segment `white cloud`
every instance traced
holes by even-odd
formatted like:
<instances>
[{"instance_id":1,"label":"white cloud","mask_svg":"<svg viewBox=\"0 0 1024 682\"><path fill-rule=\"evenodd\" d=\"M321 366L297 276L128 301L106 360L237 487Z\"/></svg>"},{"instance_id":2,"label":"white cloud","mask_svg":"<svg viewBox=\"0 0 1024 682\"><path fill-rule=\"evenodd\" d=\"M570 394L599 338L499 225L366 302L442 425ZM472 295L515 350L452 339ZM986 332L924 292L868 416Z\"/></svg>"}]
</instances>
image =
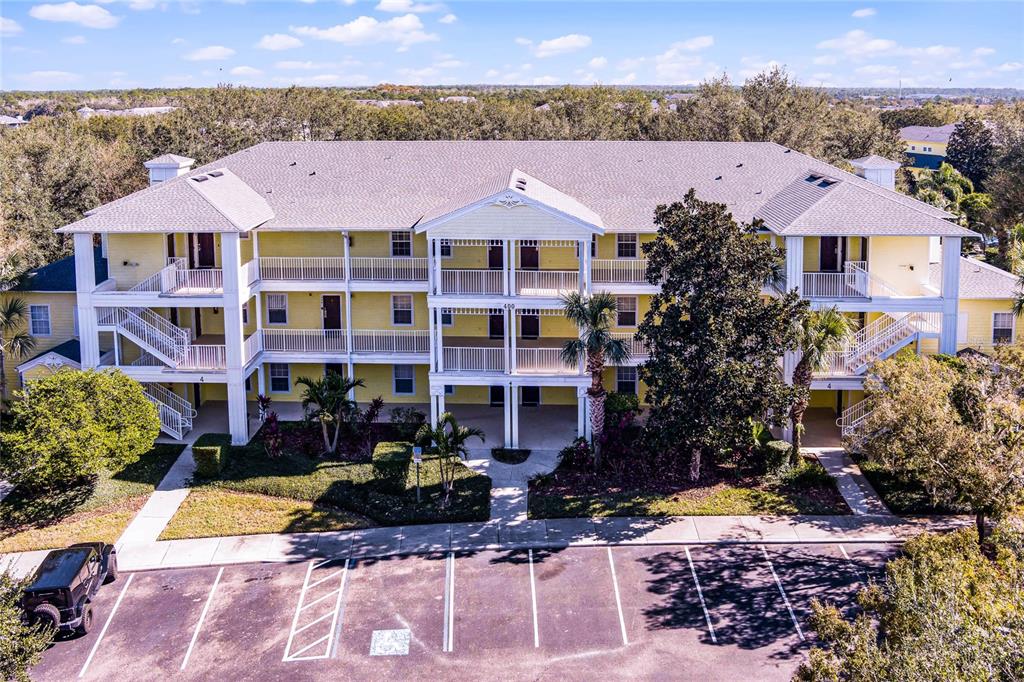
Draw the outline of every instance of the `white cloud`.
<instances>
[{"instance_id":1,"label":"white cloud","mask_svg":"<svg viewBox=\"0 0 1024 682\"><path fill-rule=\"evenodd\" d=\"M164 76L162 80L169 85L185 85L189 83L193 80L193 76L189 74L176 74Z\"/></svg>"},{"instance_id":2,"label":"white cloud","mask_svg":"<svg viewBox=\"0 0 1024 682\"><path fill-rule=\"evenodd\" d=\"M273 34L264 35L256 45L257 48L273 51L279 51L297 48L303 46L302 40L290 35L277 33Z\"/></svg>"},{"instance_id":3,"label":"white cloud","mask_svg":"<svg viewBox=\"0 0 1024 682\"><path fill-rule=\"evenodd\" d=\"M177 45L184 44L187 42L184 38L178 37L175 38L171 40L171 45Z\"/></svg>"},{"instance_id":4,"label":"white cloud","mask_svg":"<svg viewBox=\"0 0 1024 682\"><path fill-rule=\"evenodd\" d=\"M891 56L915 58L943 59L952 57L960 53L960 48L951 46L939 45L933 45L925 47L915 47L903 46L893 40L877 38L860 29L850 31L839 37L822 41L817 44L818 49L841 52L852 59L868 59L880 56Z\"/></svg>"},{"instance_id":5,"label":"white cloud","mask_svg":"<svg viewBox=\"0 0 1024 682\"><path fill-rule=\"evenodd\" d=\"M324 73L310 76L300 76L274 77L274 82L290 85L318 86L329 85L365 85L369 83L369 79L364 75L353 74L344 76L339 74L331 73Z\"/></svg>"},{"instance_id":6,"label":"white cloud","mask_svg":"<svg viewBox=\"0 0 1024 682\"><path fill-rule=\"evenodd\" d=\"M705 61L697 52L713 45L714 41L713 36L699 36L687 40L674 43L663 53L654 57L655 67L655 72L661 82L677 84L691 84L713 75L718 71L717 65ZM630 64L620 64L621 69L624 65L631 69L642 60L629 60Z\"/></svg>"},{"instance_id":7,"label":"white cloud","mask_svg":"<svg viewBox=\"0 0 1024 682\"><path fill-rule=\"evenodd\" d=\"M452 24L456 23L458 19L456 15L452 13L447 13L438 20L440 24Z\"/></svg>"},{"instance_id":8,"label":"white cloud","mask_svg":"<svg viewBox=\"0 0 1024 682\"><path fill-rule=\"evenodd\" d=\"M12 19L0 16L0 36L5 37L11 37L19 34L24 30L19 23Z\"/></svg>"},{"instance_id":9,"label":"white cloud","mask_svg":"<svg viewBox=\"0 0 1024 682\"><path fill-rule=\"evenodd\" d=\"M556 77L549 75L542 76L533 78L532 83L534 85L552 85L557 84L563 82L562 80Z\"/></svg>"},{"instance_id":10,"label":"white cloud","mask_svg":"<svg viewBox=\"0 0 1024 682\"><path fill-rule=\"evenodd\" d=\"M66 37L61 40L62 43L73 45L81 45L87 42L85 37L80 35L75 35L73 36Z\"/></svg>"},{"instance_id":11,"label":"white cloud","mask_svg":"<svg viewBox=\"0 0 1024 682\"><path fill-rule=\"evenodd\" d=\"M490 69L485 72L485 77L489 78L493 78L497 77L500 73L498 70L494 69Z\"/></svg>"},{"instance_id":12,"label":"white cloud","mask_svg":"<svg viewBox=\"0 0 1024 682\"><path fill-rule=\"evenodd\" d=\"M877 14L877 10L873 8L862 8L856 10L850 15L855 18L866 18L874 16Z\"/></svg>"},{"instance_id":13,"label":"white cloud","mask_svg":"<svg viewBox=\"0 0 1024 682\"><path fill-rule=\"evenodd\" d=\"M623 76L612 81L612 84L622 85L626 85L635 82L636 78L636 73L631 72Z\"/></svg>"},{"instance_id":14,"label":"white cloud","mask_svg":"<svg viewBox=\"0 0 1024 682\"><path fill-rule=\"evenodd\" d=\"M821 55L813 58L812 60L813 64L818 65L823 65L827 66L834 65L838 63L838 58L833 55Z\"/></svg>"},{"instance_id":15,"label":"white cloud","mask_svg":"<svg viewBox=\"0 0 1024 682\"><path fill-rule=\"evenodd\" d=\"M420 13L425 13L444 10L444 5L440 3L418 3L411 0L380 0L375 9L379 11L391 13L401 13L405 12Z\"/></svg>"},{"instance_id":16,"label":"white cloud","mask_svg":"<svg viewBox=\"0 0 1024 682\"><path fill-rule=\"evenodd\" d=\"M465 66L465 62L450 57L446 58L440 59L434 63L434 67L444 69L457 68Z\"/></svg>"},{"instance_id":17,"label":"white cloud","mask_svg":"<svg viewBox=\"0 0 1024 682\"><path fill-rule=\"evenodd\" d=\"M235 54L235 50L224 46L209 46L197 49L184 55L183 58L189 61L206 61L223 60L228 58Z\"/></svg>"},{"instance_id":18,"label":"white cloud","mask_svg":"<svg viewBox=\"0 0 1024 682\"><path fill-rule=\"evenodd\" d=\"M347 23L323 29L309 26L298 26L289 28L295 33L308 37L351 45L360 45L380 43L396 43L403 49L417 43L435 41L439 39L437 35L426 32L420 19L414 14L407 14L384 21L379 21L373 17L361 16Z\"/></svg>"},{"instance_id":19,"label":"white cloud","mask_svg":"<svg viewBox=\"0 0 1024 682\"><path fill-rule=\"evenodd\" d=\"M973 50L972 54L979 57L988 56L993 54L997 51L995 49L988 47L980 47Z\"/></svg>"},{"instance_id":20,"label":"white cloud","mask_svg":"<svg viewBox=\"0 0 1024 682\"><path fill-rule=\"evenodd\" d=\"M1024 67L1024 63L1018 62L1006 62L996 67L996 71L1003 72L1012 72L1020 70Z\"/></svg>"},{"instance_id":21,"label":"white cloud","mask_svg":"<svg viewBox=\"0 0 1024 682\"><path fill-rule=\"evenodd\" d=\"M780 63L774 60L763 60L759 57L742 57L740 61L744 68L740 69L739 75L744 78L751 78L759 74L782 66Z\"/></svg>"},{"instance_id":22,"label":"white cloud","mask_svg":"<svg viewBox=\"0 0 1024 682\"><path fill-rule=\"evenodd\" d=\"M299 61L288 60L284 61L279 61L274 64L274 68L282 70L315 70L329 68L333 65L329 63L321 63L310 61Z\"/></svg>"},{"instance_id":23,"label":"white cloud","mask_svg":"<svg viewBox=\"0 0 1024 682\"><path fill-rule=\"evenodd\" d=\"M896 67L891 65L875 64L868 64L855 69L855 72L862 75L898 75L900 70Z\"/></svg>"},{"instance_id":24,"label":"white cloud","mask_svg":"<svg viewBox=\"0 0 1024 682\"><path fill-rule=\"evenodd\" d=\"M259 69L249 66L244 65L232 68L229 73L234 76L245 77L252 77L261 75L263 72Z\"/></svg>"},{"instance_id":25,"label":"white cloud","mask_svg":"<svg viewBox=\"0 0 1024 682\"><path fill-rule=\"evenodd\" d=\"M714 45L714 38L710 35L702 35L684 41L673 43L672 47L678 50L693 52L699 51L710 47Z\"/></svg>"},{"instance_id":26,"label":"white cloud","mask_svg":"<svg viewBox=\"0 0 1024 682\"><path fill-rule=\"evenodd\" d=\"M588 61L588 66L593 69L600 69L605 67L608 62L607 58L603 57L595 57Z\"/></svg>"},{"instance_id":27,"label":"white cloud","mask_svg":"<svg viewBox=\"0 0 1024 682\"><path fill-rule=\"evenodd\" d=\"M42 70L38 71L33 71L27 74L22 74L17 76L18 80L28 83L30 89L35 89L49 86L64 85L73 83L79 79L79 75L71 72L55 70Z\"/></svg>"},{"instance_id":28,"label":"white cloud","mask_svg":"<svg viewBox=\"0 0 1024 682\"><path fill-rule=\"evenodd\" d=\"M155 8L157 4L156 0L131 0L127 3L129 8L136 11L146 11Z\"/></svg>"},{"instance_id":29,"label":"white cloud","mask_svg":"<svg viewBox=\"0 0 1024 682\"><path fill-rule=\"evenodd\" d=\"M531 40L520 37L515 39L516 44L529 47L534 55L539 58L544 58L574 52L587 47L591 44L592 40L590 36L579 34L568 34L559 37L542 41L535 45Z\"/></svg>"},{"instance_id":30,"label":"white cloud","mask_svg":"<svg viewBox=\"0 0 1024 682\"><path fill-rule=\"evenodd\" d=\"M36 19L46 21L75 23L88 28L99 29L106 29L115 27L121 19L113 15L106 9L97 5L80 5L76 2L71 1L60 4L43 4L32 7L29 11L29 15Z\"/></svg>"}]
</instances>

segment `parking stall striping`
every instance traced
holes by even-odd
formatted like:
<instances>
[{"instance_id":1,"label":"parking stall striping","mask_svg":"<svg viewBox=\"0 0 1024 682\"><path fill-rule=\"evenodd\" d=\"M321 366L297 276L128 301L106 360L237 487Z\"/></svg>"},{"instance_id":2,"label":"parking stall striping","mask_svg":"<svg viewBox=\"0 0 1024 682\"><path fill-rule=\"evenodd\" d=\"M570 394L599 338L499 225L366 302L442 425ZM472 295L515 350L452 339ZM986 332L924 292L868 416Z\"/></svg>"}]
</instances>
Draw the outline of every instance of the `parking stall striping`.
<instances>
[{"instance_id":1,"label":"parking stall striping","mask_svg":"<svg viewBox=\"0 0 1024 682\"><path fill-rule=\"evenodd\" d=\"M539 649L539 633L536 590L535 579L533 555L533 550L529 548L528 553L529 570L531 589L531 596L533 623L534 647Z\"/></svg>"},{"instance_id":2,"label":"parking stall striping","mask_svg":"<svg viewBox=\"0 0 1024 682\"><path fill-rule=\"evenodd\" d=\"M611 546L606 548L608 557L617 611L620 627L623 646L628 646L629 642L622 607L622 603L616 573L614 561Z\"/></svg>"},{"instance_id":3,"label":"parking stall striping","mask_svg":"<svg viewBox=\"0 0 1024 682\"><path fill-rule=\"evenodd\" d=\"M761 544L761 550L771 572L773 578L789 614L793 624L799 637L800 641L805 641L805 637L800 626L799 622L773 565L769 557L765 546Z\"/></svg>"},{"instance_id":4,"label":"parking stall striping","mask_svg":"<svg viewBox=\"0 0 1024 682\"><path fill-rule=\"evenodd\" d=\"M453 652L454 632L454 593L455 585L454 581L455 563L454 552L449 552L446 558L445 589L444 590L444 614L442 651L447 652Z\"/></svg>"},{"instance_id":5,"label":"parking stall striping","mask_svg":"<svg viewBox=\"0 0 1024 682\"><path fill-rule=\"evenodd\" d=\"M685 552L689 565L690 571L694 581L700 603L707 625L712 643L717 644L717 640L710 614L707 607L703 593L695 568L690 551L689 547L684 547Z\"/></svg>"},{"instance_id":6,"label":"parking stall striping","mask_svg":"<svg viewBox=\"0 0 1024 682\"><path fill-rule=\"evenodd\" d=\"M355 570L355 559L346 559L342 578L342 582L338 598L339 604L336 613L334 629L329 655L330 658L336 658L344 621L344 600L351 570Z\"/></svg>"},{"instance_id":7,"label":"parking stall striping","mask_svg":"<svg viewBox=\"0 0 1024 682\"><path fill-rule=\"evenodd\" d=\"M185 670L197 641L203 624L205 620L224 571L224 567L221 567L216 575L214 582L210 590L209 594L194 630L193 634L180 667L181 672Z\"/></svg>"},{"instance_id":8,"label":"parking stall striping","mask_svg":"<svg viewBox=\"0 0 1024 682\"><path fill-rule=\"evenodd\" d=\"M134 574L130 574L117 598L113 607L91 650L79 673L78 677L82 678L85 674L117 611L134 577Z\"/></svg>"},{"instance_id":9,"label":"parking stall striping","mask_svg":"<svg viewBox=\"0 0 1024 682\"><path fill-rule=\"evenodd\" d=\"M300 592L285 649L281 662L330 658L335 648L335 635L344 596L344 588L347 582L349 562L346 558L341 568L330 572L327 576L311 581L314 571L331 567L336 563L336 559L328 559L320 562L312 561L308 564L302 588ZM295 638L329 621L326 633L303 645L296 645ZM334 588L307 601L314 592L323 585ZM308 611L322 605L332 606L322 614L316 615L318 611ZM322 651L317 650L320 645L324 645ZM304 617L312 620L303 621ZM336 579L337 587L333 586Z\"/></svg>"}]
</instances>

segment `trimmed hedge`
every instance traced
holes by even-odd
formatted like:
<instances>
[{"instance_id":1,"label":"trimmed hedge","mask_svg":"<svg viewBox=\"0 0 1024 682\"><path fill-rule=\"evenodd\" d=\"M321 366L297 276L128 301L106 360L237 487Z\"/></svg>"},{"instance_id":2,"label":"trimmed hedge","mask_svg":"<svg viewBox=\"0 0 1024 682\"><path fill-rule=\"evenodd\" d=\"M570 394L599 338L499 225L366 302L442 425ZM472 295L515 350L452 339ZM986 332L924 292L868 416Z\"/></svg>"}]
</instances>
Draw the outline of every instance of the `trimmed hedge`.
<instances>
[{"instance_id":1,"label":"trimmed hedge","mask_svg":"<svg viewBox=\"0 0 1024 682\"><path fill-rule=\"evenodd\" d=\"M382 441L375 446L372 457L372 463L374 476L379 485L381 492L399 494L405 490L407 473L410 468L412 453L412 444L408 442L396 441Z\"/></svg>"},{"instance_id":2,"label":"trimmed hedge","mask_svg":"<svg viewBox=\"0 0 1024 682\"><path fill-rule=\"evenodd\" d=\"M375 447L372 456L373 462L402 462L411 460L412 454L412 443L399 441L380 441Z\"/></svg>"},{"instance_id":3,"label":"trimmed hedge","mask_svg":"<svg viewBox=\"0 0 1024 682\"><path fill-rule=\"evenodd\" d=\"M496 447L491 449L491 453L494 459L499 462L511 465L515 465L525 462L531 453L531 449L517 448L512 448Z\"/></svg>"},{"instance_id":4,"label":"trimmed hedge","mask_svg":"<svg viewBox=\"0 0 1024 682\"><path fill-rule=\"evenodd\" d=\"M218 477L224 469L231 449L231 437L227 434L206 433L200 436L193 445L192 450L195 467L195 476L199 478L210 479Z\"/></svg>"},{"instance_id":5,"label":"trimmed hedge","mask_svg":"<svg viewBox=\"0 0 1024 682\"><path fill-rule=\"evenodd\" d=\"M764 445L763 452L766 472L773 474L778 473L785 469L789 463L789 459L792 446L789 442L781 440L771 440Z\"/></svg>"}]
</instances>

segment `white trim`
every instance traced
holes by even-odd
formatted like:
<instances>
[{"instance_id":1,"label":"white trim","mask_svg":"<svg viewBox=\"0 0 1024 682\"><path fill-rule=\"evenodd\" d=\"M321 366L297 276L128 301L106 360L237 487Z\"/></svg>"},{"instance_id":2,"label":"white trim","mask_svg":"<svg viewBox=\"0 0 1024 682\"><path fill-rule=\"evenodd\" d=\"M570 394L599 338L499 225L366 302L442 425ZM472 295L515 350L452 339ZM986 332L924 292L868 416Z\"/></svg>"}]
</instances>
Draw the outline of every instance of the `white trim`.
<instances>
[{"instance_id":1,"label":"white trim","mask_svg":"<svg viewBox=\"0 0 1024 682\"><path fill-rule=\"evenodd\" d=\"M400 294L391 294L391 315L390 317L391 325L397 327L415 327L415 297L411 294L402 293ZM397 297L407 297L409 300L409 305L410 321L407 323L403 323L395 322L395 314L396 310L395 303Z\"/></svg>"},{"instance_id":2,"label":"white trim","mask_svg":"<svg viewBox=\"0 0 1024 682\"><path fill-rule=\"evenodd\" d=\"M339 300L339 314L341 317L341 324L344 325L344 297L343 293L321 293L321 304L320 308L321 312L321 328L326 331L324 315L326 308L324 300L327 296L336 296ZM343 326L334 331L340 331L346 328Z\"/></svg>"},{"instance_id":3,"label":"white trim","mask_svg":"<svg viewBox=\"0 0 1024 682\"><path fill-rule=\"evenodd\" d=\"M74 369L81 369L80 364L52 349L44 353L15 367L16 370L20 375L38 366L43 365L50 367L70 367Z\"/></svg>"},{"instance_id":4,"label":"white trim","mask_svg":"<svg viewBox=\"0 0 1024 682\"><path fill-rule=\"evenodd\" d=\"M416 394L416 376L415 365L411 364L392 364L392 391L393 395L407 396ZM397 390L397 380L412 380L412 390L408 392L401 392ZM411 379L404 377L399 378L396 374L396 371L398 367L408 368L412 370L412 374Z\"/></svg>"},{"instance_id":5,"label":"white trim","mask_svg":"<svg viewBox=\"0 0 1024 682\"><path fill-rule=\"evenodd\" d=\"M414 229L417 234L425 232L466 214L490 205L510 194L516 195L517 205L533 207L555 217L560 218L594 234L604 234L605 230L603 226L593 224L552 207L529 197L513 189L504 189L500 191L478 200L436 218L416 224Z\"/></svg>"},{"instance_id":6,"label":"white trim","mask_svg":"<svg viewBox=\"0 0 1024 682\"><path fill-rule=\"evenodd\" d=\"M621 328L632 329L636 329L639 321L639 303L638 296L622 295L615 295L617 307L616 314L616 326ZM618 306L619 300L628 299L632 300L634 306L632 311L634 316L634 323L631 325L621 323L619 316L622 311Z\"/></svg>"},{"instance_id":7,"label":"white trim","mask_svg":"<svg viewBox=\"0 0 1024 682\"><path fill-rule=\"evenodd\" d=\"M625 371L631 371L633 375L632 380L634 387L632 394L633 395L639 396L639 374L636 366L616 366L616 392L621 393L619 389L619 385L622 380L620 375Z\"/></svg>"},{"instance_id":8,"label":"white trim","mask_svg":"<svg viewBox=\"0 0 1024 682\"><path fill-rule=\"evenodd\" d=\"M997 341L995 337L996 328L995 321L997 315L1008 315L1010 318L1010 326L1011 336L1008 343L1012 343L1016 341L1016 317L1011 311L993 311L991 314L991 333L990 335L992 344L1003 343L1002 341ZM1006 327L999 327L999 329L1006 329Z\"/></svg>"},{"instance_id":9,"label":"white trim","mask_svg":"<svg viewBox=\"0 0 1024 682\"><path fill-rule=\"evenodd\" d=\"M47 338L53 336L53 327L51 313L51 308L50 304L30 304L28 312L29 332L32 337ZM47 333L37 333L33 326L34 321L32 315L32 310L36 308L45 308L46 314L46 319Z\"/></svg>"},{"instance_id":10,"label":"white trim","mask_svg":"<svg viewBox=\"0 0 1024 682\"><path fill-rule=\"evenodd\" d=\"M290 364L288 363L281 363L272 362L267 363L268 383L268 389L269 393L291 393L292 388ZM280 376L274 377L273 370L275 366L284 366L287 370L287 376L288 388L284 390L279 390L274 388L274 380L275 378L280 379Z\"/></svg>"},{"instance_id":11,"label":"white trim","mask_svg":"<svg viewBox=\"0 0 1024 682\"><path fill-rule=\"evenodd\" d=\"M390 257L395 258L409 258L413 257L413 236L412 232L404 230L391 230L389 233L389 245ZM402 235L408 237L409 253L400 255L395 253L395 235Z\"/></svg>"},{"instance_id":12,"label":"white trim","mask_svg":"<svg viewBox=\"0 0 1024 682\"><path fill-rule=\"evenodd\" d=\"M287 293L265 293L266 301L266 319L265 324L269 326L287 326L289 316L288 312L289 304L289 298ZM284 300L284 305L283 309L285 314L285 318L284 322L271 322L270 317L272 306L270 305L271 297L279 297ZM275 310L282 310L282 308L272 308Z\"/></svg>"},{"instance_id":13,"label":"white trim","mask_svg":"<svg viewBox=\"0 0 1024 682\"><path fill-rule=\"evenodd\" d=\"M625 232L626 233L615 233L616 240L615 244L616 252L616 259L623 260L637 260L640 256L640 240L638 234ZM625 237L631 237L633 241L631 242L635 248L634 249L634 256L622 256L620 253L620 246L624 243L630 243L621 241Z\"/></svg>"}]
</instances>

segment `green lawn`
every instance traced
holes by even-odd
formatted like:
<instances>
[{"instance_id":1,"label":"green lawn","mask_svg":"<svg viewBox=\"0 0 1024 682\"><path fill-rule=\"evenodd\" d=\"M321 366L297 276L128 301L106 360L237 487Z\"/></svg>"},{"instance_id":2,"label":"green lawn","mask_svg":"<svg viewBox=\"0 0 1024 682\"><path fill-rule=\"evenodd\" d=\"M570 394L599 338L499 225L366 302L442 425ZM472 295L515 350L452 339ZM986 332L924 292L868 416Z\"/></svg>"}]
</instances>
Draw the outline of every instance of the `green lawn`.
<instances>
[{"instance_id":1,"label":"green lawn","mask_svg":"<svg viewBox=\"0 0 1024 682\"><path fill-rule=\"evenodd\" d=\"M95 482L83 483L44 493L34 493L18 488L0 503L0 553L61 547L75 542L92 541L115 542L183 450L183 445L159 444L136 462L117 472L103 472Z\"/></svg>"},{"instance_id":2,"label":"green lawn","mask_svg":"<svg viewBox=\"0 0 1024 682\"><path fill-rule=\"evenodd\" d=\"M830 477L817 463L808 462L780 481L764 482L752 477L731 476L722 471L710 475L708 481L696 486L679 486L674 489L642 489L617 487L595 482L582 486L576 478L559 477L558 473L530 482L529 513L531 518L598 517L609 516L759 515L824 514L850 514L849 510Z\"/></svg>"},{"instance_id":3,"label":"green lawn","mask_svg":"<svg viewBox=\"0 0 1024 682\"><path fill-rule=\"evenodd\" d=\"M896 475L876 463L860 460L858 464L862 472L891 511L897 514L942 514L967 513L962 509L957 509L934 504L921 484L915 480Z\"/></svg>"},{"instance_id":4,"label":"green lawn","mask_svg":"<svg viewBox=\"0 0 1024 682\"><path fill-rule=\"evenodd\" d=\"M408 462L382 464L325 460L294 452L287 452L277 457L268 457L258 436L248 446L232 448L222 473L212 480L197 481L195 503L183 505L163 537L192 537L306 530L334 530L357 527L489 520L491 480L459 464L455 476L455 488L448 509L439 508L441 488L437 462L428 455L420 469L421 503L416 503L416 467ZM219 498L229 508L239 508L247 501L261 500L260 520L250 519L229 509L220 520L212 521L203 517L221 513L212 494L216 492L261 496L252 499L235 495ZM286 425L294 430L301 426Z\"/></svg>"}]
</instances>

